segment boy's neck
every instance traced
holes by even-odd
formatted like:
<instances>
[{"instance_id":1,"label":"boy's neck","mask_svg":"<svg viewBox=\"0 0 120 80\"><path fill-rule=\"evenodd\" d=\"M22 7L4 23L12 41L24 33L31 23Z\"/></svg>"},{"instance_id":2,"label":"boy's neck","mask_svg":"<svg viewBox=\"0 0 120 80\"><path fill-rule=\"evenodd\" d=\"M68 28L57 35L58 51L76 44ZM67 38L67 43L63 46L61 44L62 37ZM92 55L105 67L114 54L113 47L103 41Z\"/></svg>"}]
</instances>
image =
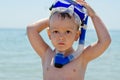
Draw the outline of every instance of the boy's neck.
<instances>
[{"instance_id":1,"label":"boy's neck","mask_svg":"<svg viewBox=\"0 0 120 80\"><path fill-rule=\"evenodd\" d=\"M74 49L72 47L70 48L65 51L60 51L56 49L55 50L56 53L61 53L65 55L63 56L67 56L73 53L74 51Z\"/></svg>"}]
</instances>

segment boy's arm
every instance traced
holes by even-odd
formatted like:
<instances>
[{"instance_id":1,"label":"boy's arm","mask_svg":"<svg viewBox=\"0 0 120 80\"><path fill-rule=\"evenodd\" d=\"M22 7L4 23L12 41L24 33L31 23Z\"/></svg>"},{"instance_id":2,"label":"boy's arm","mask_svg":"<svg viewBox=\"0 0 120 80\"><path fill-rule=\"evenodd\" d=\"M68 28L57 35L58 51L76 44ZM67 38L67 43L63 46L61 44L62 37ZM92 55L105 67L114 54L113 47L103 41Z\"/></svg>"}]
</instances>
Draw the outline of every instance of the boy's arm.
<instances>
[{"instance_id":1,"label":"boy's arm","mask_svg":"<svg viewBox=\"0 0 120 80\"><path fill-rule=\"evenodd\" d=\"M98 41L92 44L85 49L83 54L85 59L85 61L89 62L90 61L96 58L102 54L107 48L109 45L111 41L110 35L109 34L104 24L100 18L96 15L92 16L91 18L94 25L94 27L96 31L98 39ZM91 37L92 39L92 36Z\"/></svg>"},{"instance_id":2,"label":"boy's arm","mask_svg":"<svg viewBox=\"0 0 120 80\"><path fill-rule=\"evenodd\" d=\"M46 51L48 47L48 45L47 45L39 34L40 32L49 26L49 19L43 19L45 20L40 20L30 25L28 25L27 30L27 34L30 42L35 51L38 53L38 56L39 54L42 59L44 58L44 54Z\"/></svg>"},{"instance_id":3,"label":"boy's arm","mask_svg":"<svg viewBox=\"0 0 120 80\"><path fill-rule=\"evenodd\" d=\"M99 56L106 50L109 45L111 41L110 35L109 34L106 28L106 27L100 18L94 11L86 2L82 2L80 1L81 4L86 7L89 17L90 16L92 21L97 34L98 40L98 41L91 45L87 47L84 51L82 55L83 55L85 61L88 62L94 59ZM92 39L92 36L91 37Z\"/></svg>"}]
</instances>

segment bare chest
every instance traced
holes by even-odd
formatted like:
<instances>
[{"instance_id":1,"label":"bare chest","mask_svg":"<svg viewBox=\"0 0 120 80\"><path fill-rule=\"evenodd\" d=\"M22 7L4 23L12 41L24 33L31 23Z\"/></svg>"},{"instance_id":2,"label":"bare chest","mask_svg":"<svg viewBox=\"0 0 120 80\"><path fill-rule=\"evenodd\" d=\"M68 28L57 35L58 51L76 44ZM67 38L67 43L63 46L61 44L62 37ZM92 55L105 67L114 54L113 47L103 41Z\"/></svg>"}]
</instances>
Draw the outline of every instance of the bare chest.
<instances>
[{"instance_id":1,"label":"bare chest","mask_svg":"<svg viewBox=\"0 0 120 80\"><path fill-rule=\"evenodd\" d=\"M43 66L44 70L43 68L43 75L44 73L43 77L44 75L44 80L83 80L84 79L85 67L82 66L82 61L75 60L73 61L61 68L58 68L54 67L53 61L53 57L52 59L48 58L47 57L45 64Z\"/></svg>"}]
</instances>

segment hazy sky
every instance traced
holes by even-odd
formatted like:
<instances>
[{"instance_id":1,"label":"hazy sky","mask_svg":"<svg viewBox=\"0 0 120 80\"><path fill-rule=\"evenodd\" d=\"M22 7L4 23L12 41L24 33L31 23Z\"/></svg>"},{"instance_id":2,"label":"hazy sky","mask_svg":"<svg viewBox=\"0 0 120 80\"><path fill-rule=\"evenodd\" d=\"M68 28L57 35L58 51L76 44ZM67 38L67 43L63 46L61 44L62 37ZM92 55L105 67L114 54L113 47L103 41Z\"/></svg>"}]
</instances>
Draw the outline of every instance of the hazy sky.
<instances>
[{"instance_id":1,"label":"hazy sky","mask_svg":"<svg viewBox=\"0 0 120 80\"><path fill-rule=\"evenodd\" d=\"M49 17L49 9L48 9L51 5L53 1L54 0L0 0L0 28L26 28L27 24L28 24L43 18ZM108 29L118 29L120 30L120 0L86 0L94 9L104 22L106 25ZM91 29L91 26L93 26L91 22L91 20L89 20L89 24L88 25Z\"/></svg>"}]
</instances>

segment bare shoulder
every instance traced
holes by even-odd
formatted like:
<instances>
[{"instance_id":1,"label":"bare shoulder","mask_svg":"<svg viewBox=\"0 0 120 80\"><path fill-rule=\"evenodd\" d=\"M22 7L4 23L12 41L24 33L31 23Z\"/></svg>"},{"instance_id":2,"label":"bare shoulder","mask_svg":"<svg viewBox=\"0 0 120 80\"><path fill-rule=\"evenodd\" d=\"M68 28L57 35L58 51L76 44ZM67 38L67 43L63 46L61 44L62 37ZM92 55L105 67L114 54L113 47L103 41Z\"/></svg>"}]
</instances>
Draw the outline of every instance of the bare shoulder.
<instances>
[{"instance_id":1,"label":"bare shoulder","mask_svg":"<svg viewBox=\"0 0 120 80\"><path fill-rule=\"evenodd\" d=\"M42 58L43 67L44 66L49 66L50 65L53 58L55 54L55 51L53 50L49 47L44 54L44 58Z\"/></svg>"},{"instance_id":2,"label":"bare shoulder","mask_svg":"<svg viewBox=\"0 0 120 80\"><path fill-rule=\"evenodd\" d=\"M52 50L49 46L49 49L48 47L45 53L45 58L49 58L47 57L53 58L53 57L55 54L55 50Z\"/></svg>"}]
</instances>

